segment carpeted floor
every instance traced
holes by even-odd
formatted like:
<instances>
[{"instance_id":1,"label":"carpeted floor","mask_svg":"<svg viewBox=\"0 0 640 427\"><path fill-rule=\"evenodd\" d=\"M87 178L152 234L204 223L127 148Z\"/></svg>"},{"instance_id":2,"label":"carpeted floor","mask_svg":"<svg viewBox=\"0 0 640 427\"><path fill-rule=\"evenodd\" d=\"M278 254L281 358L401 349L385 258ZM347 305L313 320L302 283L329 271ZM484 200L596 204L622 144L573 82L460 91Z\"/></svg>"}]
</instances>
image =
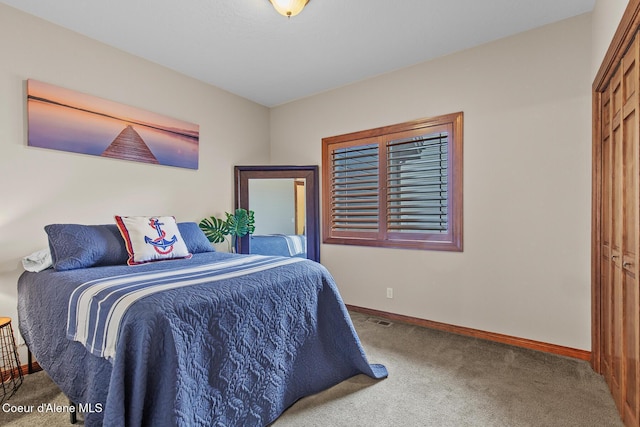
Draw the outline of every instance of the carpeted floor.
<instances>
[{"instance_id":1,"label":"carpeted floor","mask_svg":"<svg viewBox=\"0 0 640 427\"><path fill-rule=\"evenodd\" d=\"M621 422L610 394L602 377L594 373L586 362L398 323L386 326L376 323L374 318L358 313L351 313L354 323L371 363L384 363L390 372L387 379L378 382L360 374L321 393L301 399L274 423L273 427L381 426L488 427L539 427L622 427ZM12 405L38 405L47 401L68 406L67 401L43 371L26 377L22 386L8 402ZM41 413L25 414L7 413L0 408L0 425L16 427L29 426L69 426L68 413Z\"/></svg>"}]
</instances>

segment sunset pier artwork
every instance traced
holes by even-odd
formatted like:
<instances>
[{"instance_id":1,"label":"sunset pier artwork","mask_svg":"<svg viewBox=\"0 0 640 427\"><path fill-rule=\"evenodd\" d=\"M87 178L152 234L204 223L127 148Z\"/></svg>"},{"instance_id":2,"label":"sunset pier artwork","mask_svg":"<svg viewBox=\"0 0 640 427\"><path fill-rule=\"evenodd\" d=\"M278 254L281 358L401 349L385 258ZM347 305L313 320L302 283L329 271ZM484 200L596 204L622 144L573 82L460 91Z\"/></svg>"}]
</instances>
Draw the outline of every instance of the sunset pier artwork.
<instances>
[{"instance_id":1,"label":"sunset pier artwork","mask_svg":"<svg viewBox=\"0 0 640 427\"><path fill-rule=\"evenodd\" d=\"M199 129L198 125L100 98L76 92L33 80L28 80L27 87L28 131L28 146L46 148L145 163L198 169L199 141Z\"/></svg>"},{"instance_id":2,"label":"sunset pier artwork","mask_svg":"<svg viewBox=\"0 0 640 427\"><path fill-rule=\"evenodd\" d=\"M101 155L101 156L156 164L160 163L158 161L144 141L131 125L127 125Z\"/></svg>"}]
</instances>

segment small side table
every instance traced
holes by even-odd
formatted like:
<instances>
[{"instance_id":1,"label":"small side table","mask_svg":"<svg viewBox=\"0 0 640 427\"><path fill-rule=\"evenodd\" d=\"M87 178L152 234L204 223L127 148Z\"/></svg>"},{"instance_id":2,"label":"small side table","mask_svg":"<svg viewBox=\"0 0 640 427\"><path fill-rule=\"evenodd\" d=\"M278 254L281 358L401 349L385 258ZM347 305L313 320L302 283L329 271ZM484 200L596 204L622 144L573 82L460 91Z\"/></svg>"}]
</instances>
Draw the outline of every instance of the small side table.
<instances>
[{"instance_id":1,"label":"small side table","mask_svg":"<svg viewBox=\"0 0 640 427\"><path fill-rule=\"evenodd\" d=\"M22 383L23 376L11 323L11 318L7 317L0 317L0 377L2 381L2 395L0 398L0 404L14 395Z\"/></svg>"}]
</instances>

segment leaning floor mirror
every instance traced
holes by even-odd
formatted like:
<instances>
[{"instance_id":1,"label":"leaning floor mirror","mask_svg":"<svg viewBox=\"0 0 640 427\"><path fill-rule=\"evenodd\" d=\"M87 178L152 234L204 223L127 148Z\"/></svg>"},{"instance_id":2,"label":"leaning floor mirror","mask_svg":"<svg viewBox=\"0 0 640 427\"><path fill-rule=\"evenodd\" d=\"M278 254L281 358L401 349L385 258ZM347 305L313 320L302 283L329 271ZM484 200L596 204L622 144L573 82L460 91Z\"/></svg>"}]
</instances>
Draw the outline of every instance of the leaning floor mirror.
<instances>
[{"instance_id":1,"label":"leaning floor mirror","mask_svg":"<svg viewBox=\"0 0 640 427\"><path fill-rule=\"evenodd\" d=\"M238 247L238 253L301 257L320 262L318 166L235 166L235 207L254 211L255 225L254 233L241 238Z\"/></svg>"}]
</instances>

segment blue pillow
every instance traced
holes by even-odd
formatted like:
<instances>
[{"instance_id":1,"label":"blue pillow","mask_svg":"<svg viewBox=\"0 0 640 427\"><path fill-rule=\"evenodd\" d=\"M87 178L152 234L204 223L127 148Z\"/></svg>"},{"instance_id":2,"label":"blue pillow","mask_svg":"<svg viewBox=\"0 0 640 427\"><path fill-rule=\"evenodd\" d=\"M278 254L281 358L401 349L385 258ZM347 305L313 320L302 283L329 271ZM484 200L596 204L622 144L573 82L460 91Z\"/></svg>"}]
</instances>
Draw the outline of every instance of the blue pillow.
<instances>
[{"instance_id":1,"label":"blue pillow","mask_svg":"<svg viewBox=\"0 0 640 427\"><path fill-rule=\"evenodd\" d=\"M193 254L208 252L214 252L215 250L203 232L195 222L185 222L181 223L178 223L178 229L182 237L186 244L188 251Z\"/></svg>"},{"instance_id":2,"label":"blue pillow","mask_svg":"<svg viewBox=\"0 0 640 427\"><path fill-rule=\"evenodd\" d=\"M55 270L61 271L107 265L126 265L129 255L126 248L124 240L116 224L96 225L64 224L51 224L44 227L48 236L53 266ZM195 222L178 223L178 228L190 254L216 251L202 231Z\"/></svg>"},{"instance_id":3,"label":"blue pillow","mask_svg":"<svg viewBox=\"0 0 640 427\"><path fill-rule=\"evenodd\" d=\"M59 224L51 224L44 227L48 236L54 270L62 271L96 266L126 264L128 254L122 237L115 224L99 225Z\"/></svg>"}]
</instances>

